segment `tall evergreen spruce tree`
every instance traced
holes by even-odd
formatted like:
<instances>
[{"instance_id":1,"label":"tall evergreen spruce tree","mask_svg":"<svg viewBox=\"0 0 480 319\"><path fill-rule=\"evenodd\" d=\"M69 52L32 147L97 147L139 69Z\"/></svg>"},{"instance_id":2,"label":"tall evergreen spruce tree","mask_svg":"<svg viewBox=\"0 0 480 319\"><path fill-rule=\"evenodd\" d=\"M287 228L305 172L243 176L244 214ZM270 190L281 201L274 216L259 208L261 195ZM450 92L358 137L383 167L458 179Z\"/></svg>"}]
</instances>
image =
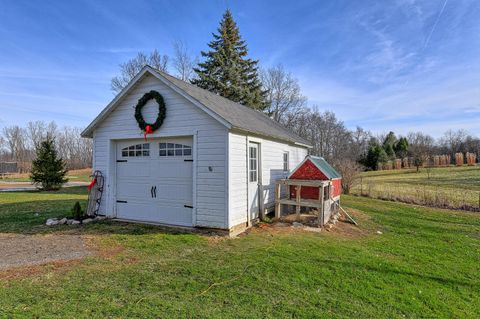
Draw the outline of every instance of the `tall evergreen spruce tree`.
<instances>
[{"instance_id":1,"label":"tall evergreen spruce tree","mask_svg":"<svg viewBox=\"0 0 480 319\"><path fill-rule=\"evenodd\" d=\"M206 52L202 51L201 55L205 58L204 62L198 64L198 67L193 69L199 77L191 81L194 84L231 100L248 106L256 109L263 110L266 106L266 92L262 90L262 86L258 74L258 61L247 58L247 47L245 41L241 38L238 27L233 19L231 12L228 9L224 14L218 29L218 34L213 34L213 39L208 45L212 50Z\"/></svg>"},{"instance_id":2,"label":"tall evergreen spruce tree","mask_svg":"<svg viewBox=\"0 0 480 319\"><path fill-rule=\"evenodd\" d=\"M69 180L65 177L67 172L66 165L62 158L58 158L55 148L55 144L54 139L47 137L48 138L41 143L36 150L36 158L32 163L32 168L30 178L37 187L43 190L56 190L58 189Z\"/></svg>"}]
</instances>

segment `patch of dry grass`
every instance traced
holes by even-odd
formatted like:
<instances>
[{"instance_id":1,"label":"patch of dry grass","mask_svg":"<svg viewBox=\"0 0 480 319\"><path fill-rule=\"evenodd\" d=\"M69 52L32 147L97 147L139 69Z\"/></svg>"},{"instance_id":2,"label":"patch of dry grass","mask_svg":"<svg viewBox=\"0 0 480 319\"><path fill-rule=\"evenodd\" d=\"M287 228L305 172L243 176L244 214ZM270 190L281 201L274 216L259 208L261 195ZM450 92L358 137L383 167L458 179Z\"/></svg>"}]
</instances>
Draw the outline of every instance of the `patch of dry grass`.
<instances>
[{"instance_id":1,"label":"patch of dry grass","mask_svg":"<svg viewBox=\"0 0 480 319\"><path fill-rule=\"evenodd\" d=\"M366 172L362 174L361 180L352 190L352 194L387 200L403 202L429 206L476 211L480 211L480 166L470 167L453 167L422 169L418 173L415 169L401 170L395 170L371 172Z\"/></svg>"}]
</instances>

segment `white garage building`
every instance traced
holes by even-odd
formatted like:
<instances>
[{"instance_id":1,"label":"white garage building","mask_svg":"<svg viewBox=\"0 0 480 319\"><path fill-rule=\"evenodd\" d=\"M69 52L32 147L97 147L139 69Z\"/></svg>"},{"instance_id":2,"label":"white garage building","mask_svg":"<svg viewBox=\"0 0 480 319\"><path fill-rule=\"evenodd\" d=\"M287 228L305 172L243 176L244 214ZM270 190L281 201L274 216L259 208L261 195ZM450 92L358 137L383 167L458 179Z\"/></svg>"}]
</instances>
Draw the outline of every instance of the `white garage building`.
<instances>
[{"instance_id":1,"label":"white garage building","mask_svg":"<svg viewBox=\"0 0 480 319\"><path fill-rule=\"evenodd\" d=\"M259 217L261 212L274 206L274 180L288 176L290 168L293 168L305 158L309 147L308 142L282 127L262 113L229 100L146 66L106 107L82 133L83 137L93 138L94 145L93 168L104 173L106 186L100 207L100 214L121 219L181 226L217 228L232 231L240 231ZM166 115L162 125L145 139L134 115L138 100L152 90L161 94L165 103ZM153 98L141 110L146 123L154 122L159 111L159 105Z\"/></svg>"}]
</instances>

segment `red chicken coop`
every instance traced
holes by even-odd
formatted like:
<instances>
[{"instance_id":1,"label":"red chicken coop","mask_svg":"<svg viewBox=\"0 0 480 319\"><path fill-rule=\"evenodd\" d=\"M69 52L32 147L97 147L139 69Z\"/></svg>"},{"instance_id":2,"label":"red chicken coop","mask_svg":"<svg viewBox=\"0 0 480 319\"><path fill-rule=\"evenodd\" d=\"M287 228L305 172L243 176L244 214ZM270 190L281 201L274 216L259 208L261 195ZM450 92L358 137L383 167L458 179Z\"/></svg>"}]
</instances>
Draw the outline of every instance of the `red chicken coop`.
<instances>
[{"instance_id":1,"label":"red chicken coop","mask_svg":"<svg viewBox=\"0 0 480 319\"><path fill-rule=\"evenodd\" d=\"M331 181L330 186L325 188L325 192L329 192L324 197L334 201L338 201L341 194L341 175L323 158L309 155L292 171L288 177L288 179L308 180L316 180ZM301 199L319 199L319 187L308 187L306 186L301 188ZM296 186L290 186L290 197L294 199L296 191Z\"/></svg>"},{"instance_id":2,"label":"red chicken coop","mask_svg":"<svg viewBox=\"0 0 480 319\"><path fill-rule=\"evenodd\" d=\"M296 214L300 217L301 207L308 208L318 212L318 225L322 227L329 222L330 218L334 212L337 212L340 207L341 184L342 176L326 161L322 157L312 156L307 156L291 173L287 179L281 179L276 181L275 196L275 217L280 218L282 214L282 205L294 206ZM282 192L282 187L286 187L285 192ZM286 193L287 197L283 197Z\"/></svg>"}]
</instances>

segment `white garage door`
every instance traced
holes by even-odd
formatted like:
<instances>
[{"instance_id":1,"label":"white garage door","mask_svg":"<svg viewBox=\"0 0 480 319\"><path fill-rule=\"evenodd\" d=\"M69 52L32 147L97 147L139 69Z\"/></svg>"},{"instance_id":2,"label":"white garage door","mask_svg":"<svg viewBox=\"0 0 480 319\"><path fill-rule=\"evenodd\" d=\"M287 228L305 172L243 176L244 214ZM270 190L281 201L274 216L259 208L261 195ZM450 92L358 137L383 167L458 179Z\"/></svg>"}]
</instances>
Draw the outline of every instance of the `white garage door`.
<instances>
[{"instance_id":1,"label":"white garage door","mask_svg":"<svg viewBox=\"0 0 480 319\"><path fill-rule=\"evenodd\" d=\"M192 226L193 198L193 181L192 138L177 138L121 141L117 143L116 198L117 217L126 219L155 222L175 225Z\"/></svg>"}]
</instances>

